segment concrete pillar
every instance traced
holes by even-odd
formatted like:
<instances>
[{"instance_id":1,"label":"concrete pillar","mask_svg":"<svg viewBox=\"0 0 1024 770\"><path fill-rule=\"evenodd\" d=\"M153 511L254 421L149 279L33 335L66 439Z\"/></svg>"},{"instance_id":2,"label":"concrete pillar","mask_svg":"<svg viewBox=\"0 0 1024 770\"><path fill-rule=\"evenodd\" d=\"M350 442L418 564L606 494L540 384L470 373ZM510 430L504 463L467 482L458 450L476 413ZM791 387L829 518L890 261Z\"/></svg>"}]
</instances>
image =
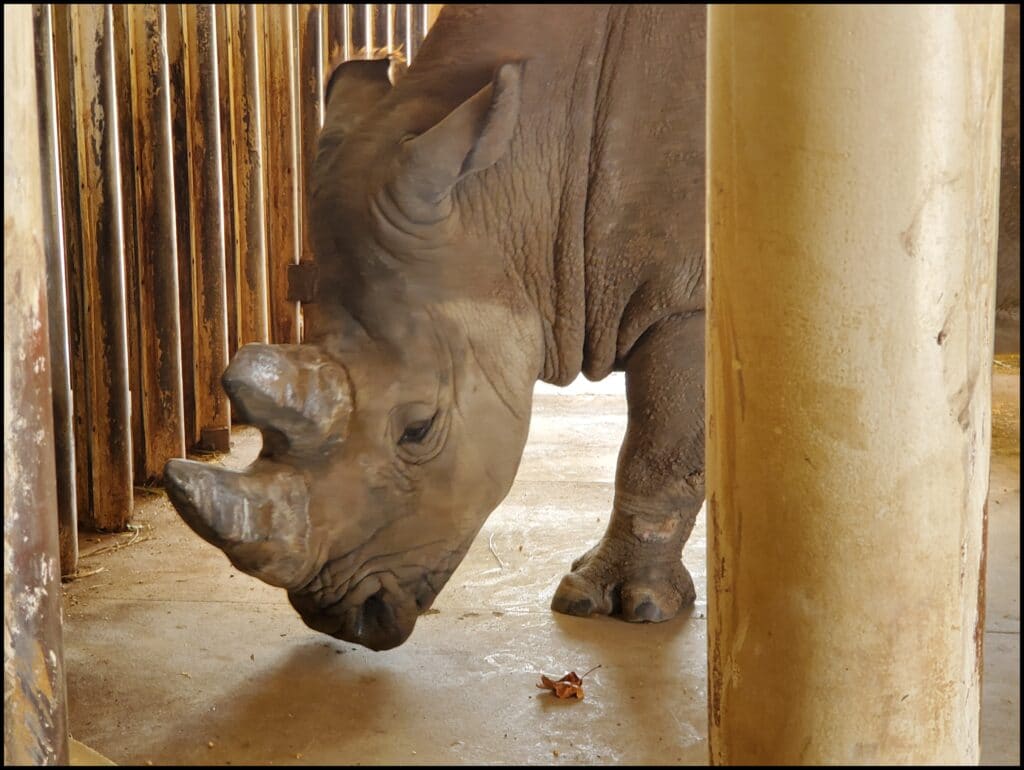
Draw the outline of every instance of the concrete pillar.
<instances>
[{"instance_id":1,"label":"concrete pillar","mask_svg":"<svg viewBox=\"0 0 1024 770\"><path fill-rule=\"evenodd\" d=\"M983 559L990 442L990 393L998 190L1003 12L1002 6L710 6L709 19L708 145L709 299L707 457L710 752L714 764L911 763L977 763L983 609Z\"/></svg>"},{"instance_id":2,"label":"concrete pillar","mask_svg":"<svg viewBox=\"0 0 1024 770\"><path fill-rule=\"evenodd\" d=\"M33 11L31 5L5 5L3 10L4 52L4 603L3 765L47 765L68 763L67 719L61 624L61 600L56 483L47 312L46 261L43 247L44 231L33 36Z\"/></svg>"}]
</instances>

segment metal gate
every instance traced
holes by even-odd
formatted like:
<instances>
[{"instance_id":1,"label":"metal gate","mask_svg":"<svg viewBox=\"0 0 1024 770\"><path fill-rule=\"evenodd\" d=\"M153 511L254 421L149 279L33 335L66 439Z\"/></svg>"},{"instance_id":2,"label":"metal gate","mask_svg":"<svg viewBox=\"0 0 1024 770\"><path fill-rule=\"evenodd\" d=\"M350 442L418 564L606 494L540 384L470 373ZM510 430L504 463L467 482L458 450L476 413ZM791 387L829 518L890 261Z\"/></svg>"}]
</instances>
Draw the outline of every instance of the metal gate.
<instances>
[{"instance_id":1,"label":"metal gate","mask_svg":"<svg viewBox=\"0 0 1024 770\"><path fill-rule=\"evenodd\" d=\"M294 343L302 340L302 310L288 282L311 259L305 186L321 122L323 73L337 60L395 55L411 61L439 5L145 5L36 5L34 11L45 221L62 573L73 573L76 561L76 521L96 530L123 531L131 519L135 486L159 482L164 462L189 450L228 451L231 414L218 378L239 346L252 342Z\"/></svg>"}]
</instances>

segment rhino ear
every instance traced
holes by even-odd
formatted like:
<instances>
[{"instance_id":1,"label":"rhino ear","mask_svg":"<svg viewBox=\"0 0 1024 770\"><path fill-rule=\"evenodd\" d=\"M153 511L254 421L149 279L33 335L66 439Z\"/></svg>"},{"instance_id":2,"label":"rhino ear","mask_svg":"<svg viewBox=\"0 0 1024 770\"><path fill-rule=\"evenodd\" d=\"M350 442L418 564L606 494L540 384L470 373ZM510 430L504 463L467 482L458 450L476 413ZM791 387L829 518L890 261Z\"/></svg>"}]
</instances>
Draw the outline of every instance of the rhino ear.
<instances>
[{"instance_id":1,"label":"rhino ear","mask_svg":"<svg viewBox=\"0 0 1024 770\"><path fill-rule=\"evenodd\" d=\"M518 120L521 101L521 87L524 61L504 63L496 71L491 82L424 133L402 143L397 173L390 186L393 195L400 208L415 221L425 222L436 221L446 216L450 208L450 194L453 187L464 177L492 166L506 153Z\"/></svg>"},{"instance_id":2,"label":"rhino ear","mask_svg":"<svg viewBox=\"0 0 1024 770\"><path fill-rule=\"evenodd\" d=\"M325 89L325 117L322 136L340 139L353 130L392 88L392 82L388 74L393 62L387 58L370 60L354 60L344 61L335 66L328 78Z\"/></svg>"}]
</instances>

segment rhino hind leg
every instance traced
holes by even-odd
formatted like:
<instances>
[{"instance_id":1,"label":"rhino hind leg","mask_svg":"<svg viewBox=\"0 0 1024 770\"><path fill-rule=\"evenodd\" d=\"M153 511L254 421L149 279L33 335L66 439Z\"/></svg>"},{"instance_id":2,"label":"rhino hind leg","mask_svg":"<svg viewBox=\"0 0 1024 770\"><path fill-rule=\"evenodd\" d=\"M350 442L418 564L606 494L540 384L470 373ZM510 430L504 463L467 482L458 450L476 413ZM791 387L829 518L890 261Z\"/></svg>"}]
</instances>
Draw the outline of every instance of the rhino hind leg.
<instances>
[{"instance_id":1,"label":"rhino hind leg","mask_svg":"<svg viewBox=\"0 0 1024 770\"><path fill-rule=\"evenodd\" d=\"M568 614L585 616L596 614L619 616L632 622L669 620L696 600L693 580L682 563L681 554L704 498L704 311L686 316L673 316L657 323L640 339L626 361L627 398L629 409L628 427L618 462L614 507L607 531L599 542L576 561L555 592L551 609Z\"/></svg>"}]
</instances>

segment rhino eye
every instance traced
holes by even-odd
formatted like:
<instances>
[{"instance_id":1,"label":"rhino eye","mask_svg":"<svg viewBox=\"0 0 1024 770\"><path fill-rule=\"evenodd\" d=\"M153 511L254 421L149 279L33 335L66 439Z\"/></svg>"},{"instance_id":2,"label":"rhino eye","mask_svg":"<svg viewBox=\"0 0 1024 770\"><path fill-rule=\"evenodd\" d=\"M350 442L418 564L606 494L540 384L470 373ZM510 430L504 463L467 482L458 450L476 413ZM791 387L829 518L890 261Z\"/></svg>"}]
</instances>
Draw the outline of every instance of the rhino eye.
<instances>
[{"instance_id":1,"label":"rhino eye","mask_svg":"<svg viewBox=\"0 0 1024 770\"><path fill-rule=\"evenodd\" d=\"M436 416L436 412L435 415L429 419L415 422L407 426L400 439L398 444L415 443L420 443L428 434Z\"/></svg>"}]
</instances>

